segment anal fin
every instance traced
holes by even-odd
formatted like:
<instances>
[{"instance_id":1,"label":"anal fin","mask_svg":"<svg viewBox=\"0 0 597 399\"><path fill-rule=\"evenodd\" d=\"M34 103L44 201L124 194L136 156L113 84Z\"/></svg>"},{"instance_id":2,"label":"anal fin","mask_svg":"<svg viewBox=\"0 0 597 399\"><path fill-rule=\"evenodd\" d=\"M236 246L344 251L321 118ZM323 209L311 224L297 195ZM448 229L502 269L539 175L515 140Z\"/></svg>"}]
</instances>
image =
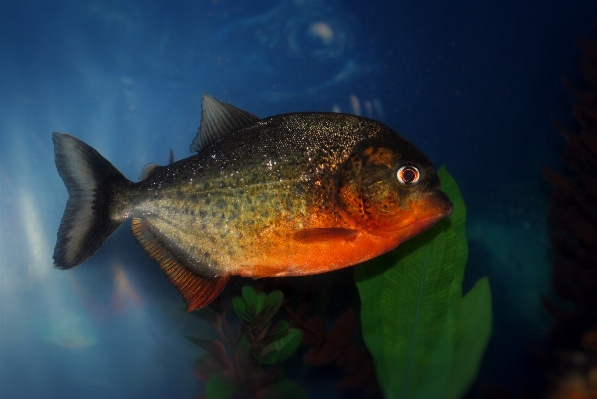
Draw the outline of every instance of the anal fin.
<instances>
[{"instance_id":1,"label":"anal fin","mask_svg":"<svg viewBox=\"0 0 597 399\"><path fill-rule=\"evenodd\" d=\"M217 276L213 278L204 277L190 271L161 243L159 237L144 223L143 219L137 218L133 218L131 228L134 236L142 247L160 267L174 286L178 289L187 305L188 312L204 307L217 297L224 288L230 276Z\"/></svg>"}]
</instances>

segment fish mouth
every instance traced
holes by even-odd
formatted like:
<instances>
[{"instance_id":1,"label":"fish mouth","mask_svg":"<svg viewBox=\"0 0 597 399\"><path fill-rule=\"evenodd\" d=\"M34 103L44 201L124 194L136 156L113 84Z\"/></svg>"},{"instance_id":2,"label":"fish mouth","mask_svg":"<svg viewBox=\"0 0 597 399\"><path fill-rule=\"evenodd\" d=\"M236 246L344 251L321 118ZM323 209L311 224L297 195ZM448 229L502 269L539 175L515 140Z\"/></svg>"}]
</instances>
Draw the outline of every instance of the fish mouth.
<instances>
[{"instance_id":1,"label":"fish mouth","mask_svg":"<svg viewBox=\"0 0 597 399\"><path fill-rule=\"evenodd\" d=\"M401 243L430 228L442 219L450 215L453 210L453 204L445 193L439 190L432 190L422 196L414 203L409 207L407 211L410 215L399 223L392 229L394 233L394 240Z\"/></svg>"},{"instance_id":2,"label":"fish mouth","mask_svg":"<svg viewBox=\"0 0 597 399\"><path fill-rule=\"evenodd\" d=\"M439 217L439 219L449 216L453 210L453 205L448 196L443 192L439 190L434 190L427 194L423 200L424 206L426 207L425 211L430 214L433 214Z\"/></svg>"},{"instance_id":3,"label":"fish mouth","mask_svg":"<svg viewBox=\"0 0 597 399\"><path fill-rule=\"evenodd\" d=\"M414 207L415 213L415 221L413 222L413 226L417 233L433 226L440 220L450 215L453 210L453 204L445 193L439 190L433 190L426 195L421 199L417 203Z\"/></svg>"}]
</instances>

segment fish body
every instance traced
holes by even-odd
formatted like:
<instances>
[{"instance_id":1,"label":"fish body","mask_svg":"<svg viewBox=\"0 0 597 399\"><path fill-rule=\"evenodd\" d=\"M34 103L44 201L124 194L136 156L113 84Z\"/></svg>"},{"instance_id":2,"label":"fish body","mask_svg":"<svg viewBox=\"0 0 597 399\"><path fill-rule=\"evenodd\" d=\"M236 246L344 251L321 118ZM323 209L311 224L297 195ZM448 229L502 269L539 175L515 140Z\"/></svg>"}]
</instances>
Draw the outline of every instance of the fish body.
<instances>
[{"instance_id":1,"label":"fish body","mask_svg":"<svg viewBox=\"0 0 597 399\"><path fill-rule=\"evenodd\" d=\"M436 222L451 212L452 204L439 189L440 182L430 160L404 138L379 122L353 115L330 113L297 113L278 115L263 119L206 95L204 99L201 126L191 148L199 154L164 166L149 165L139 182L130 182L95 150L74 137L57 133L53 135L57 168L67 187L70 197L59 231L54 255L55 265L63 269L74 267L93 254L121 223L132 218L132 234L180 291L190 310L204 306L219 294L231 274L248 277L295 276L321 273L353 265L383 254Z\"/></svg>"}]
</instances>

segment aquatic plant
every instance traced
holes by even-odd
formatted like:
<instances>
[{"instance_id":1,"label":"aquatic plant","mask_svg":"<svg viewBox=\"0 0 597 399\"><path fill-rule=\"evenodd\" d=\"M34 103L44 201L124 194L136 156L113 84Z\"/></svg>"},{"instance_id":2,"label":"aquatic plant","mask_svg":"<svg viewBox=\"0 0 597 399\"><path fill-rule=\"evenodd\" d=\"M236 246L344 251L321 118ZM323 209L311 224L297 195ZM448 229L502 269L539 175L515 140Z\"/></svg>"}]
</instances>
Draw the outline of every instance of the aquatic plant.
<instances>
[{"instance_id":1,"label":"aquatic plant","mask_svg":"<svg viewBox=\"0 0 597 399\"><path fill-rule=\"evenodd\" d=\"M558 321L554 327L551 335L559 344L569 346L578 341L583 330L590 329L597 323L597 314L594 305L597 300L597 103L597 43L581 38L580 43L585 53L581 66L581 74L589 84L589 88L582 90L573 86L566 78L565 82L578 99L572 110L574 116L581 125L581 130L578 134L567 130L554 120L553 122L568 142L564 155L564 162L575 172L573 177L569 177L544 167L544 174L553 186L553 198L550 208L550 219L555 229L550 236L554 255L552 262L552 285L555 293L575 304L575 312L564 316L568 312L555 310L555 304L544 301L548 308Z\"/></svg>"},{"instance_id":2,"label":"aquatic plant","mask_svg":"<svg viewBox=\"0 0 597 399\"><path fill-rule=\"evenodd\" d=\"M446 398L458 398L465 394L475 377L491 331L491 296L487 277L483 278L462 298L462 283L468 252L465 230L466 212L463 199L456 183L444 166L439 171L443 190L454 204L454 211L450 217L439 222L436 226L401 245L395 251L355 267L355 278L362 303L361 314L363 337L374 359L377 377L386 399Z\"/></svg>"},{"instance_id":3,"label":"aquatic plant","mask_svg":"<svg viewBox=\"0 0 597 399\"><path fill-rule=\"evenodd\" d=\"M342 391L360 391L366 395L379 394L379 388L376 380L372 358L367 348L355 341L355 331L357 323L357 315L353 308L346 310L338 319L328 333L324 319L320 316L312 317L308 316L310 305L302 301L295 313L289 307L285 308L291 319L291 324L301 329L303 333L302 343L309 348L303 357L303 362L310 366L323 366L333 364L342 370L343 376L336 384L336 388Z\"/></svg>"},{"instance_id":4,"label":"aquatic plant","mask_svg":"<svg viewBox=\"0 0 597 399\"><path fill-rule=\"evenodd\" d=\"M286 378L284 372L274 366L291 356L300 345L302 334L300 330L289 327L288 321L281 319L273 324L273 320L283 302L284 297L281 291L275 290L266 295L245 284L242 290L242 296L232 297L232 305L240 320L238 332L233 335L224 310L217 311L210 305L194 313L209 323L219 335L220 341L187 336L189 340L204 349L206 353L198 357L195 363L195 371L199 378L206 381L206 399L249 398L271 399L278 398L300 399L306 396L305 391L297 384Z\"/></svg>"},{"instance_id":5,"label":"aquatic plant","mask_svg":"<svg viewBox=\"0 0 597 399\"><path fill-rule=\"evenodd\" d=\"M552 268L552 286L555 293L569 302L565 306L546 297L542 298L545 307L555 319L548 338L554 350L545 355L546 373L550 378L549 399L573 398L597 398L597 392L597 261L597 41L580 38L579 43L584 53L579 70L586 83L582 89L575 86L567 79L563 79L578 101L571 110L580 127L580 132L569 131L553 119L554 124L567 141L563 159L571 173L561 174L544 167L544 174L553 187L553 196L549 215L554 229L550 237L553 251Z\"/></svg>"}]
</instances>

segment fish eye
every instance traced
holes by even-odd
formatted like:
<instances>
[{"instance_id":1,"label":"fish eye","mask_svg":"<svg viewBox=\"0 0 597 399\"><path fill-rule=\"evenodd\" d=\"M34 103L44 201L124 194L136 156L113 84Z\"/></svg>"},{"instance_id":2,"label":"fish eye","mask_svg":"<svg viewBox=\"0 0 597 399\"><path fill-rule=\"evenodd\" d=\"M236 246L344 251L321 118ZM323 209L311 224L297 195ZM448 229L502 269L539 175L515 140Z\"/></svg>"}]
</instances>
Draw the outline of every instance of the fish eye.
<instances>
[{"instance_id":1,"label":"fish eye","mask_svg":"<svg viewBox=\"0 0 597 399\"><path fill-rule=\"evenodd\" d=\"M405 165L398 169L397 174L397 178L400 183L407 186L413 185L419 182L421 175L418 168L414 166L410 165Z\"/></svg>"}]
</instances>

